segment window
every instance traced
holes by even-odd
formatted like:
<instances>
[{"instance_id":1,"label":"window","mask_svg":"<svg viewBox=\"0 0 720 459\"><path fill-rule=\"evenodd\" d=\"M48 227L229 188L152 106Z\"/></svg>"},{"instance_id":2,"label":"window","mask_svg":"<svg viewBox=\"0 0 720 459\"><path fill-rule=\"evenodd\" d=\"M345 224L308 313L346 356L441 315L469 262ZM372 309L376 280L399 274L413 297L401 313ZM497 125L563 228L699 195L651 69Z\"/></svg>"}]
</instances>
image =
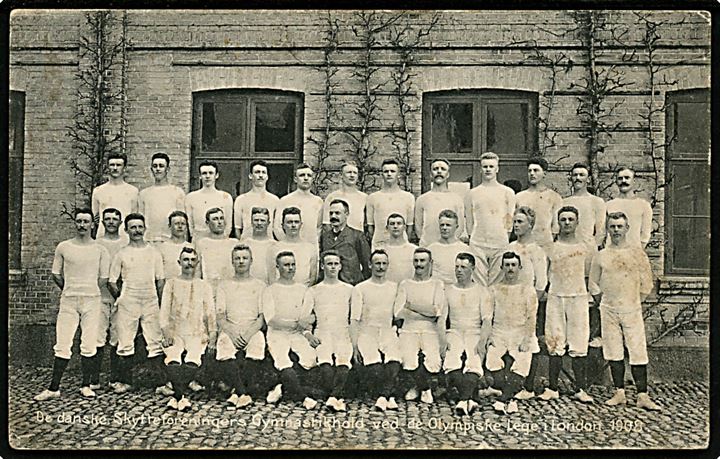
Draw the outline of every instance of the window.
<instances>
[{"instance_id":1,"label":"window","mask_svg":"<svg viewBox=\"0 0 720 459\"><path fill-rule=\"evenodd\" d=\"M665 270L667 274L684 275L708 275L710 260L710 99L709 90L699 89L685 91L669 92L667 96L666 127L667 144L666 165L667 199L665 203L666 240L665 253Z\"/></svg>"},{"instance_id":2,"label":"window","mask_svg":"<svg viewBox=\"0 0 720 459\"><path fill-rule=\"evenodd\" d=\"M485 152L495 152L500 158L500 168L498 179L501 183L511 180L518 180L524 188L527 184L526 161L535 151L537 144L536 124L537 120L537 93L517 91L486 90L453 90L425 94L423 100L423 191L429 189L431 181L429 170L432 159L442 157L446 158L452 162L450 182L468 182L471 187L478 185L481 179L480 156Z\"/></svg>"},{"instance_id":3,"label":"window","mask_svg":"<svg viewBox=\"0 0 720 459\"><path fill-rule=\"evenodd\" d=\"M8 265L10 269L21 269L22 202L23 172L24 131L25 93L17 91L10 91L9 104L9 128L8 132L9 158L9 199L8 203L9 245L9 256Z\"/></svg>"},{"instance_id":4,"label":"window","mask_svg":"<svg viewBox=\"0 0 720 459\"><path fill-rule=\"evenodd\" d=\"M293 167L302 156L302 126L303 100L300 94L282 91L240 90L218 90L195 93L193 100L193 131L191 177L191 189L197 189L199 185L197 165L204 160L211 160L218 163L220 171L217 187L236 197L249 189L248 168L251 161L261 158L269 163L269 173L268 190L279 196L287 195L292 183Z\"/></svg>"}]
</instances>

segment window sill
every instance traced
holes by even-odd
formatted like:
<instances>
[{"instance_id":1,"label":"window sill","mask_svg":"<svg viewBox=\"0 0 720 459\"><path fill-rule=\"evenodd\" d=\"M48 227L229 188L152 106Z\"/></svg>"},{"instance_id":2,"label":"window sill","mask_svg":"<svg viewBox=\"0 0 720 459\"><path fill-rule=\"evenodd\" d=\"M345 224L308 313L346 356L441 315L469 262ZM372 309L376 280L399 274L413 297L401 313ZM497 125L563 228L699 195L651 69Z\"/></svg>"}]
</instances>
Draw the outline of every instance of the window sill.
<instances>
[{"instance_id":1,"label":"window sill","mask_svg":"<svg viewBox=\"0 0 720 459\"><path fill-rule=\"evenodd\" d=\"M710 278L707 276L682 276L664 275L658 277L660 289L674 289L678 288L701 289L710 289Z\"/></svg>"},{"instance_id":2,"label":"window sill","mask_svg":"<svg viewBox=\"0 0 720 459\"><path fill-rule=\"evenodd\" d=\"M8 282L10 286L16 286L25 285L27 282L27 271L20 269L8 269Z\"/></svg>"}]
</instances>

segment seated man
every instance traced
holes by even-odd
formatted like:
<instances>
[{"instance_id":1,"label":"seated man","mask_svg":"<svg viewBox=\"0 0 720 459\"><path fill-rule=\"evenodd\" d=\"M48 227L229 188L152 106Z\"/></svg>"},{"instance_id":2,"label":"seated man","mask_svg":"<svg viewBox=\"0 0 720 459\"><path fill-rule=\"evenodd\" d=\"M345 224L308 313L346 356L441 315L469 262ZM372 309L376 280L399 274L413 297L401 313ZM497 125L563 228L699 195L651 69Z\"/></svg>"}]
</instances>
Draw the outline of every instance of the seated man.
<instances>
[{"instance_id":1,"label":"seated man","mask_svg":"<svg viewBox=\"0 0 720 459\"><path fill-rule=\"evenodd\" d=\"M440 334L441 328L444 336L444 324L440 324L438 320L445 306L444 283L430 277L432 262L431 253L426 248L416 248L413 263L415 271L414 278L400 281L394 307L395 318L403 321L399 336L403 368L409 375L413 376L417 387L421 392L421 401L428 404L433 403L432 388L433 382L432 375L438 374L441 368L440 343ZM412 388L405 394L405 399L409 401L417 399L417 388ZM422 368L419 364L419 352L424 354L424 362Z\"/></svg>"},{"instance_id":2,"label":"seated man","mask_svg":"<svg viewBox=\"0 0 720 459\"><path fill-rule=\"evenodd\" d=\"M265 337L261 330L264 325L261 309L262 292L267 284L251 276L251 267L254 262L251 248L243 243L233 247L231 255L235 274L233 278L221 281L218 287L216 301L217 318L219 329L216 358L219 363L221 379L230 385L232 393L228 401L233 407L242 408L251 404L253 400L250 394L258 390L251 390L251 384L257 389L257 379L261 372L261 363L265 356Z\"/></svg>"},{"instance_id":3,"label":"seated man","mask_svg":"<svg viewBox=\"0 0 720 459\"><path fill-rule=\"evenodd\" d=\"M207 346L214 346L217 336L217 327L211 286L205 281L195 278L195 270L198 263L198 253L192 248L183 248L178 261L181 267L181 275L167 280L163 292L159 318L168 376L172 385L174 393L167 406L182 411L190 408L191 404L185 396L189 383L194 377L201 364L201 360Z\"/></svg>"},{"instance_id":4,"label":"seated man","mask_svg":"<svg viewBox=\"0 0 720 459\"><path fill-rule=\"evenodd\" d=\"M274 361L275 368L280 372L280 382L267 396L267 403L277 403L285 392L290 400L297 401L303 400L303 406L310 411L318 405L312 396L314 392L303 385L290 357L290 351L297 355L299 366L304 369L303 376L307 376L307 371L316 366L316 351L311 345L318 346L318 341L311 333L310 328L313 320L311 316L302 316L302 301L307 289L305 285L294 281L296 266L294 253L285 250L276 255L276 265L279 276L278 280L264 290L262 301L263 315L268 327L266 337L268 349Z\"/></svg>"},{"instance_id":5,"label":"seated man","mask_svg":"<svg viewBox=\"0 0 720 459\"><path fill-rule=\"evenodd\" d=\"M324 390L327 397L326 406L335 411L346 411L346 406L344 400L345 385L351 365L350 361L353 353L353 349L349 333L350 302L352 291L352 286L339 280L338 276L342 266L339 254L333 251L326 251L322 256L323 281L311 287L306 291L303 303L303 316L314 315L317 321L314 336L318 343L316 350L321 379L324 384Z\"/></svg>"},{"instance_id":6,"label":"seated man","mask_svg":"<svg viewBox=\"0 0 720 459\"><path fill-rule=\"evenodd\" d=\"M370 386L370 394L378 397L375 407L378 411L397 410L398 406L393 395L401 365L400 347L396 328L392 325L393 319L393 306L397 291L397 284L385 279L389 261L388 254L380 249L371 253L371 278L357 285L353 289L351 304L351 335L354 347L354 360L365 366L369 371L369 377L367 382Z\"/></svg>"},{"instance_id":7,"label":"seated man","mask_svg":"<svg viewBox=\"0 0 720 459\"><path fill-rule=\"evenodd\" d=\"M529 371L532 357L532 346L536 339L535 326L538 302L536 293L532 285L521 282L519 274L522 268L522 262L519 256L513 252L506 252L502 255L501 266L504 279L491 287L493 299L493 323L486 358L486 366L493 378L492 392L500 395L500 399L494 403L493 408L497 411L509 414L518 411L517 401L511 399L518 391ZM507 353L514 359L507 379L504 374L505 364L502 357Z\"/></svg>"},{"instance_id":8,"label":"seated man","mask_svg":"<svg viewBox=\"0 0 720 459\"><path fill-rule=\"evenodd\" d=\"M446 335L447 350L445 354L444 370L447 375L449 384L457 393L459 400L455 408L458 414L470 415L479 405L471 398L477 389L483 374L483 360L485 356L487 343L492 325L492 298L487 288L472 281L476 260L471 253L461 253L456 256L455 265L456 284L447 285L445 291L447 306L443 317L447 317L449 325ZM464 363L462 357L464 353L465 357ZM444 324L445 320L440 320Z\"/></svg>"}]
</instances>

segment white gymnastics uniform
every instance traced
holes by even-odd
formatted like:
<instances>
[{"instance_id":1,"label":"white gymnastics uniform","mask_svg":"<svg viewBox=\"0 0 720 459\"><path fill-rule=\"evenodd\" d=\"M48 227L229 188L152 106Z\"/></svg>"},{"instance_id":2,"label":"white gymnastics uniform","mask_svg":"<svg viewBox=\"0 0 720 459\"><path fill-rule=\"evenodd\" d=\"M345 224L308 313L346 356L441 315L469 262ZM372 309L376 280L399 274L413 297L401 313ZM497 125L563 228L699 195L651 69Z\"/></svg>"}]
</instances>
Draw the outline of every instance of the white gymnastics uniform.
<instances>
[{"instance_id":1,"label":"white gymnastics uniform","mask_svg":"<svg viewBox=\"0 0 720 459\"><path fill-rule=\"evenodd\" d=\"M182 189L174 185L167 184L159 186L151 186L140 191L138 202L138 212L144 215L146 224L145 240L149 242L156 242L165 239L169 239L171 236L168 219L171 213L178 210L184 210L185 193Z\"/></svg>"},{"instance_id":2,"label":"white gymnastics uniform","mask_svg":"<svg viewBox=\"0 0 720 459\"><path fill-rule=\"evenodd\" d=\"M424 365L429 373L438 373L441 368L441 362L438 333L436 321L445 306L444 284L436 279L417 281L413 279L407 279L400 282L394 306L394 311L396 318L401 311L410 312L411 317L405 319L399 333L403 370L414 370L418 368L419 362L418 355L421 351L425 355ZM418 314L420 310L424 315L433 317L424 317Z\"/></svg>"},{"instance_id":3,"label":"white gymnastics uniform","mask_svg":"<svg viewBox=\"0 0 720 459\"><path fill-rule=\"evenodd\" d=\"M353 288L350 284L342 282L335 284L328 284L323 282L309 288L304 295L303 306L304 315L315 314L316 324L314 335L321 341L316 350L318 364L328 364L338 366L345 366L350 368L353 349L349 333L350 302Z\"/></svg>"},{"instance_id":4,"label":"white gymnastics uniform","mask_svg":"<svg viewBox=\"0 0 720 459\"><path fill-rule=\"evenodd\" d=\"M371 244L373 250L381 244L389 239L390 235L386 228L388 216L396 212L403 217L407 226L413 225L414 221L414 214L415 198L413 194L399 189L394 191L384 191L382 189L369 195L366 204L366 210L367 224L375 226Z\"/></svg>"},{"instance_id":5,"label":"white gymnastics uniform","mask_svg":"<svg viewBox=\"0 0 720 459\"><path fill-rule=\"evenodd\" d=\"M215 189L210 192L200 189L187 194L185 200L185 211L188 216L189 230L192 237L192 241L197 244L202 238L209 237L210 231L206 222L206 211L216 207L222 209L226 225L224 232L225 236L229 236L232 226L233 199L231 195L224 191Z\"/></svg>"},{"instance_id":6,"label":"white gymnastics uniform","mask_svg":"<svg viewBox=\"0 0 720 459\"><path fill-rule=\"evenodd\" d=\"M218 320L223 319L235 328L235 333L242 333L254 322L259 318L262 312L262 294L267 284L259 280L251 277L246 280L237 280L233 278L221 281L218 287L216 297L216 309ZM245 358L257 360L264 360L266 340L261 330L248 339L245 349ZM237 350L229 335L221 330L218 335L216 357L218 361L235 359Z\"/></svg>"},{"instance_id":7,"label":"white gymnastics uniform","mask_svg":"<svg viewBox=\"0 0 720 459\"><path fill-rule=\"evenodd\" d=\"M159 251L147 243L144 247L133 247L128 245L120 250L114 258L110 270L110 282L117 282L118 278L122 277L123 282L121 294L117 301L118 308L116 318L118 337L118 347L117 354L121 356L129 356L134 354L135 350L134 346L138 323L142 326L143 333L149 358L162 354L162 337L159 320L159 306L155 281L165 279L162 257Z\"/></svg>"},{"instance_id":8,"label":"white gymnastics uniform","mask_svg":"<svg viewBox=\"0 0 720 459\"><path fill-rule=\"evenodd\" d=\"M289 356L290 350L299 356L299 364L305 369L313 368L316 364L316 351L311 346L302 332L295 329L301 317L304 294L307 289L304 284L296 283L289 285L275 283L264 289L262 302L263 314L268 327L266 337L268 349L274 361L275 368L280 371L292 367L292 362Z\"/></svg>"},{"instance_id":9,"label":"white gymnastics uniform","mask_svg":"<svg viewBox=\"0 0 720 459\"><path fill-rule=\"evenodd\" d=\"M420 238L420 246L426 247L433 243L439 242L441 238L439 228L439 214L444 210L452 210L458 215L458 228L456 234L457 237L461 237L465 230L465 212L463 198L455 192L437 192L431 190L419 196L415 204L415 221L418 226L422 221L422 228L419 228L422 235Z\"/></svg>"},{"instance_id":10,"label":"white gymnastics uniform","mask_svg":"<svg viewBox=\"0 0 720 459\"><path fill-rule=\"evenodd\" d=\"M447 285L456 283L455 268L455 263L457 255L462 252L473 254L473 251L470 246L460 241L449 244L445 244L441 242L436 242L426 247L432 252L433 265L432 270L432 277L441 280ZM487 273L485 270L485 263L476 259L476 268L473 274L473 279L481 285L487 286Z\"/></svg>"},{"instance_id":11,"label":"white gymnastics uniform","mask_svg":"<svg viewBox=\"0 0 720 459\"><path fill-rule=\"evenodd\" d=\"M274 282L278 277L276 266L276 256L281 252L288 251L293 253L295 258L296 266L295 280L303 284L308 287L312 285L316 282L318 261L318 245L305 242L298 242L278 241L268 252L267 264L270 283Z\"/></svg>"},{"instance_id":12,"label":"white gymnastics uniform","mask_svg":"<svg viewBox=\"0 0 720 459\"><path fill-rule=\"evenodd\" d=\"M497 283L490 288L493 299L493 325L486 357L486 368L491 371L497 371L504 368L503 356L507 353L515 360L510 370L521 376L526 377L529 373L532 357L532 350L520 351L519 347L528 336L534 337L538 303L535 289L528 284L520 283L512 285Z\"/></svg>"},{"instance_id":13,"label":"white gymnastics uniform","mask_svg":"<svg viewBox=\"0 0 720 459\"><path fill-rule=\"evenodd\" d=\"M234 276L234 268L232 264L232 251L235 246L239 244L238 240L234 238L215 239L210 237L206 237L196 242L196 247L200 257L200 264L202 272L202 278L210 283L214 292L221 280L230 278Z\"/></svg>"},{"instance_id":14,"label":"white gymnastics uniform","mask_svg":"<svg viewBox=\"0 0 720 459\"><path fill-rule=\"evenodd\" d=\"M600 304L601 322L601 331L603 343L603 354L605 359L611 361L620 361L624 359L623 340L627 347L630 365L646 365L648 360L644 321L642 313L641 298L652 291L652 273L648 258L643 249L638 246L632 246L625 248L617 248L610 246L600 251L592 261L589 284L591 295L603 294Z\"/></svg>"},{"instance_id":15,"label":"white gymnastics uniform","mask_svg":"<svg viewBox=\"0 0 720 459\"><path fill-rule=\"evenodd\" d=\"M117 336L116 317L117 311L116 300L111 294L108 289L102 289L101 293L102 309L98 332L98 347L101 347L108 343L112 346L117 346L118 342ZM118 239L114 240L105 239L104 237L97 238L96 242L106 248L110 256L110 263L119 250L127 245L129 241L127 234L121 234ZM109 340L108 337L108 328L109 330Z\"/></svg>"},{"instance_id":16,"label":"white gymnastics uniform","mask_svg":"<svg viewBox=\"0 0 720 459\"><path fill-rule=\"evenodd\" d=\"M415 250L417 246L408 242L398 245L383 243L374 249L382 249L386 251L388 255L388 266L386 272L386 280L397 283L403 280L412 278L414 274L413 259Z\"/></svg>"},{"instance_id":17,"label":"white gymnastics uniform","mask_svg":"<svg viewBox=\"0 0 720 459\"><path fill-rule=\"evenodd\" d=\"M106 249L93 241L89 244L79 244L72 239L59 243L55 251L51 274L62 275L64 282L56 324L56 343L54 347L54 355L59 358L70 359L73 340L79 324L81 328L80 352L83 357L95 356L98 345L98 333L101 328L102 312L101 292L98 283L98 278L107 278L109 274L110 256Z\"/></svg>"},{"instance_id":18,"label":"white gymnastics uniform","mask_svg":"<svg viewBox=\"0 0 720 459\"><path fill-rule=\"evenodd\" d=\"M576 236L585 242L593 253L597 252L597 247L602 244L605 238L605 229L606 205L602 198L592 195L587 196L570 196L563 199L562 206L570 206L575 207L578 211L578 221L576 231Z\"/></svg>"},{"instance_id":19,"label":"white gymnastics uniform","mask_svg":"<svg viewBox=\"0 0 720 459\"><path fill-rule=\"evenodd\" d=\"M652 229L653 212L649 202L638 197L633 199L617 198L608 201L606 205L607 214L618 212L623 212L627 217L629 225L629 229L626 236L627 244L638 245L644 248L650 240ZM612 243L608 234L605 245L608 246Z\"/></svg>"},{"instance_id":20,"label":"white gymnastics uniform","mask_svg":"<svg viewBox=\"0 0 720 459\"><path fill-rule=\"evenodd\" d=\"M102 212L108 208L115 208L121 212L121 218L124 220L128 214L136 211L139 193L136 187L124 182L118 186L108 182L93 189L91 200L93 213L102 220ZM104 226L100 224L97 231L96 238L102 237L105 233ZM124 224L120 224L119 234L125 234Z\"/></svg>"},{"instance_id":21,"label":"white gymnastics uniform","mask_svg":"<svg viewBox=\"0 0 720 459\"><path fill-rule=\"evenodd\" d=\"M184 247L193 248L193 244L189 242L176 243L169 239L165 239L154 244L154 247L161 253L166 279L178 277L181 275L181 268L178 259Z\"/></svg>"},{"instance_id":22,"label":"white gymnastics uniform","mask_svg":"<svg viewBox=\"0 0 720 459\"><path fill-rule=\"evenodd\" d=\"M268 237L272 238L273 219L276 207L281 199L269 192L258 193L253 191L249 191L237 197L234 203L234 226L236 230L236 237L243 239L252 235L252 211L253 207L266 208L269 212L269 223L267 229Z\"/></svg>"},{"instance_id":23,"label":"white gymnastics uniform","mask_svg":"<svg viewBox=\"0 0 720 459\"><path fill-rule=\"evenodd\" d=\"M556 192L549 187L542 191L536 191L526 190L519 192L516 196L516 203L517 207L525 206L531 208L535 213L535 222L533 228L533 236L536 242L543 250L547 250L553 241L553 235L559 233L559 227L557 219L557 212L562 206L562 197Z\"/></svg>"},{"instance_id":24,"label":"white gymnastics uniform","mask_svg":"<svg viewBox=\"0 0 720 459\"><path fill-rule=\"evenodd\" d=\"M249 237L242 240L241 243L249 246L252 252L253 262L250 269L250 275L268 285L272 280L270 274L275 272L275 260L273 259L271 265L269 258L274 251L276 242L272 239L259 240Z\"/></svg>"},{"instance_id":25,"label":"white gymnastics uniform","mask_svg":"<svg viewBox=\"0 0 720 459\"><path fill-rule=\"evenodd\" d=\"M319 232L320 226L322 222L322 214L323 202L322 198L312 194L308 195L297 190L281 198L278 203L275 212L273 223L273 228L275 236L279 241L285 240L286 236L282 227L283 222L282 219L283 210L290 207L295 207L299 208L301 212L300 216L303 223L300 232L300 239L305 242L318 246Z\"/></svg>"},{"instance_id":26,"label":"white gymnastics uniform","mask_svg":"<svg viewBox=\"0 0 720 459\"><path fill-rule=\"evenodd\" d=\"M358 350L366 366L378 363L401 362L400 346L396 328L392 326L394 301L397 294L397 283L385 280L381 283L377 283L371 278L356 285L353 289L351 303L351 318L359 322L359 327L357 341Z\"/></svg>"},{"instance_id":27,"label":"white gymnastics uniform","mask_svg":"<svg viewBox=\"0 0 720 459\"><path fill-rule=\"evenodd\" d=\"M443 366L445 373L464 368L462 373L473 373L483 376L483 360L476 350L480 339L480 332L482 324L492 320L493 308L492 298L487 288L474 283L468 288L460 288L456 285L448 285L445 289L445 295L447 303L450 326L446 333L447 349ZM462 355L465 352L466 360L463 368Z\"/></svg>"},{"instance_id":28,"label":"white gymnastics uniform","mask_svg":"<svg viewBox=\"0 0 720 459\"><path fill-rule=\"evenodd\" d=\"M167 330L173 341L172 345L162 350L166 355L164 363L183 363L182 354L186 352L184 362L200 366L202 357L208 344L209 335L216 333L217 325L211 287L205 280L195 278L190 280L179 278L172 278L167 281L163 290L159 319L161 330Z\"/></svg>"}]
</instances>

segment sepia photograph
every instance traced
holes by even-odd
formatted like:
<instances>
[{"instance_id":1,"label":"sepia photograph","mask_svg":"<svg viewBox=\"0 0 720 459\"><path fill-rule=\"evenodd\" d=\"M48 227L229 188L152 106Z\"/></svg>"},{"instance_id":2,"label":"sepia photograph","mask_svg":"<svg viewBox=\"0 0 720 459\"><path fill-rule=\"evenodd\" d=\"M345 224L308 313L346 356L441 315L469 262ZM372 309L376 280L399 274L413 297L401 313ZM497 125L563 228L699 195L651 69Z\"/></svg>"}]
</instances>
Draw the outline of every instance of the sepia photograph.
<instances>
[{"instance_id":1,"label":"sepia photograph","mask_svg":"<svg viewBox=\"0 0 720 459\"><path fill-rule=\"evenodd\" d=\"M17 450L250 450L259 449L702 450L710 445L710 309L711 12L690 10L290 10L14 9L9 16L8 244L8 427L10 447Z\"/></svg>"}]
</instances>

